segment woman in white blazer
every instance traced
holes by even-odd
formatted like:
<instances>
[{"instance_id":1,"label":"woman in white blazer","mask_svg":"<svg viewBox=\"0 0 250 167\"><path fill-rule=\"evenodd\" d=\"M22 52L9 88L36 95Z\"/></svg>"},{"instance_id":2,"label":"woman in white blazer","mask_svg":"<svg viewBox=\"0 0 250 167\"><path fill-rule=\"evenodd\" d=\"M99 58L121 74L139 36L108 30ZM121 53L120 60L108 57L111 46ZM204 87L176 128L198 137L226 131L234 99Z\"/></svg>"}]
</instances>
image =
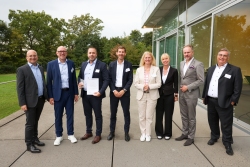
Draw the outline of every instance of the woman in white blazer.
<instances>
[{"instance_id":1,"label":"woman in white blazer","mask_svg":"<svg viewBox=\"0 0 250 167\"><path fill-rule=\"evenodd\" d=\"M161 77L159 68L155 66L156 64L155 59L152 53L150 52L144 52L140 61L140 67L136 70L135 83L135 87L138 89L136 98L138 103L139 120L139 124L141 132L140 142L141 141L150 141L151 139L151 125L153 121L153 118L156 108L157 99L159 98L159 94L158 89L161 85Z\"/></svg>"}]
</instances>

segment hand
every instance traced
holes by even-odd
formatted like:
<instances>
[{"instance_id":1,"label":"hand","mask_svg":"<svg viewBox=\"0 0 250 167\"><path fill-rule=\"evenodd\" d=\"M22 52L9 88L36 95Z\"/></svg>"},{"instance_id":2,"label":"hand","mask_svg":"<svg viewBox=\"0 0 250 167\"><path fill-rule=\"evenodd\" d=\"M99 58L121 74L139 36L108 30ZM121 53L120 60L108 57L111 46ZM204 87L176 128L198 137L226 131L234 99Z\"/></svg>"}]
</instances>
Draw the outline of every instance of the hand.
<instances>
[{"instance_id":1,"label":"hand","mask_svg":"<svg viewBox=\"0 0 250 167\"><path fill-rule=\"evenodd\" d=\"M233 102L231 102L231 104L233 107L235 103Z\"/></svg>"},{"instance_id":2,"label":"hand","mask_svg":"<svg viewBox=\"0 0 250 167\"><path fill-rule=\"evenodd\" d=\"M174 101L178 101L178 96L175 96L174 99Z\"/></svg>"},{"instance_id":3,"label":"hand","mask_svg":"<svg viewBox=\"0 0 250 167\"><path fill-rule=\"evenodd\" d=\"M21 106L21 110L25 111L23 112L27 111L27 107L28 106L25 105Z\"/></svg>"},{"instance_id":4,"label":"hand","mask_svg":"<svg viewBox=\"0 0 250 167\"><path fill-rule=\"evenodd\" d=\"M147 91L149 88L149 86L148 85L144 85L143 90L143 91Z\"/></svg>"},{"instance_id":5,"label":"hand","mask_svg":"<svg viewBox=\"0 0 250 167\"><path fill-rule=\"evenodd\" d=\"M78 95L75 95L74 100L76 103L78 101L79 97Z\"/></svg>"},{"instance_id":6,"label":"hand","mask_svg":"<svg viewBox=\"0 0 250 167\"><path fill-rule=\"evenodd\" d=\"M84 87L83 81L82 83L81 81L78 85L78 88L81 89Z\"/></svg>"},{"instance_id":7,"label":"hand","mask_svg":"<svg viewBox=\"0 0 250 167\"><path fill-rule=\"evenodd\" d=\"M49 102L51 105L54 105L54 100L55 99L51 98L50 97Z\"/></svg>"},{"instance_id":8,"label":"hand","mask_svg":"<svg viewBox=\"0 0 250 167\"><path fill-rule=\"evenodd\" d=\"M119 98L120 97L120 93L116 90L113 92L115 97Z\"/></svg>"},{"instance_id":9,"label":"hand","mask_svg":"<svg viewBox=\"0 0 250 167\"><path fill-rule=\"evenodd\" d=\"M122 97L125 93L124 89L123 91L122 89L119 93L119 97Z\"/></svg>"},{"instance_id":10,"label":"hand","mask_svg":"<svg viewBox=\"0 0 250 167\"><path fill-rule=\"evenodd\" d=\"M100 97L101 96L100 92L95 92L93 95L93 96Z\"/></svg>"},{"instance_id":11,"label":"hand","mask_svg":"<svg viewBox=\"0 0 250 167\"><path fill-rule=\"evenodd\" d=\"M185 85L182 85L180 89L182 92L186 92L188 89L189 88Z\"/></svg>"}]
</instances>

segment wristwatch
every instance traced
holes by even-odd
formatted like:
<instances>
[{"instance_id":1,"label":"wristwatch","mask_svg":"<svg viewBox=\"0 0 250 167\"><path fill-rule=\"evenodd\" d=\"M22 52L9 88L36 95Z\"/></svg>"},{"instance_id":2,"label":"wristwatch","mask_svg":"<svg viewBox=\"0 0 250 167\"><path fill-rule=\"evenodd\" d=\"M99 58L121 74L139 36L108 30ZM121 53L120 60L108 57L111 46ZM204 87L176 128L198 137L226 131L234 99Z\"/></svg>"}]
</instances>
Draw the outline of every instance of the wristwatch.
<instances>
[{"instance_id":1,"label":"wristwatch","mask_svg":"<svg viewBox=\"0 0 250 167\"><path fill-rule=\"evenodd\" d=\"M126 92L127 91L124 87L123 91Z\"/></svg>"}]
</instances>

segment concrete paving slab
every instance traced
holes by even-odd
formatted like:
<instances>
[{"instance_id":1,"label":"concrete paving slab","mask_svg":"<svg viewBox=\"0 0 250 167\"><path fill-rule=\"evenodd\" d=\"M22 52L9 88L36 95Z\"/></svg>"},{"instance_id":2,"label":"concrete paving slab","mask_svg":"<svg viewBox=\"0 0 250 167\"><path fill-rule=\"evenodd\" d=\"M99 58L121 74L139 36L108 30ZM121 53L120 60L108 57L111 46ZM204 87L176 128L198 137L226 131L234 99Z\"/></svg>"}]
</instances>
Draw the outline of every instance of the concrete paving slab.
<instances>
[{"instance_id":1,"label":"concrete paving slab","mask_svg":"<svg viewBox=\"0 0 250 167\"><path fill-rule=\"evenodd\" d=\"M231 166L236 167L234 166L244 167L248 167L250 163L249 154L250 156L250 146L249 137L234 137L234 143L232 146L235 155L231 156L227 155L226 152L225 148L220 138L213 146L212 146L205 144L210 139L208 138L200 138L196 139L195 144L201 151L212 164L217 167L218 166Z\"/></svg>"},{"instance_id":2,"label":"concrete paving slab","mask_svg":"<svg viewBox=\"0 0 250 167\"><path fill-rule=\"evenodd\" d=\"M94 167L101 166L111 166L112 154L112 143L105 141L102 142L102 144L92 144L87 141L80 141L77 143L72 144L69 140L63 140L60 146L50 146L51 140L45 140L46 146L44 147L39 147L42 149L42 153L38 154L33 154L29 152L25 152L13 165L13 167L24 167L28 166L45 167L56 166L65 167L88 166Z\"/></svg>"},{"instance_id":3,"label":"concrete paving slab","mask_svg":"<svg viewBox=\"0 0 250 167\"><path fill-rule=\"evenodd\" d=\"M113 166L125 167L129 167L148 166L146 167L155 166L159 167L162 166L185 166L189 167L200 166L208 167L213 166L209 162L199 150L193 145L189 146L190 147L185 147L177 142L173 139L167 140L169 141L163 140L153 140L150 142L140 142L140 140L133 140L128 143L124 141L120 140L115 140L114 145L114 155L113 160L114 158Z\"/></svg>"},{"instance_id":4,"label":"concrete paving slab","mask_svg":"<svg viewBox=\"0 0 250 167\"><path fill-rule=\"evenodd\" d=\"M26 144L25 146L24 140L0 140L0 149L1 147L0 154L0 166L2 167L6 167L11 165L18 157L24 153L26 149Z\"/></svg>"}]
</instances>

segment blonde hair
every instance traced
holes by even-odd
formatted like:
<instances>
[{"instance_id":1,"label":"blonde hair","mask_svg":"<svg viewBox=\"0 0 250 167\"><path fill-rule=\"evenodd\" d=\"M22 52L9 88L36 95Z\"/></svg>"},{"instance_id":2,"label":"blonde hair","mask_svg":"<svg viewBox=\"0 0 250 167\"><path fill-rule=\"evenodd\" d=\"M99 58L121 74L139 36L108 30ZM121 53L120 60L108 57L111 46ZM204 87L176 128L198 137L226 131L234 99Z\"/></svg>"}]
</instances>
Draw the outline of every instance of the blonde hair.
<instances>
[{"instance_id":1,"label":"blonde hair","mask_svg":"<svg viewBox=\"0 0 250 167\"><path fill-rule=\"evenodd\" d=\"M151 65L156 66L156 62L155 58L151 52L147 51L145 52L144 52L141 58L140 63L140 67L143 66L144 66L145 62L144 63L144 58L146 55L150 55L152 59Z\"/></svg>"},{"instance_id":2,"label":"blonde hair","mask_svg":"<svg viewBox=\"0 0 250 167\"><path fill-rule=\"evenodd\" d=\"M161 56L161 61L165 55L166 56L167 56L170 61L170 55L169 57L168 53L163 53Z\"/></svg>"}]
</instances>

